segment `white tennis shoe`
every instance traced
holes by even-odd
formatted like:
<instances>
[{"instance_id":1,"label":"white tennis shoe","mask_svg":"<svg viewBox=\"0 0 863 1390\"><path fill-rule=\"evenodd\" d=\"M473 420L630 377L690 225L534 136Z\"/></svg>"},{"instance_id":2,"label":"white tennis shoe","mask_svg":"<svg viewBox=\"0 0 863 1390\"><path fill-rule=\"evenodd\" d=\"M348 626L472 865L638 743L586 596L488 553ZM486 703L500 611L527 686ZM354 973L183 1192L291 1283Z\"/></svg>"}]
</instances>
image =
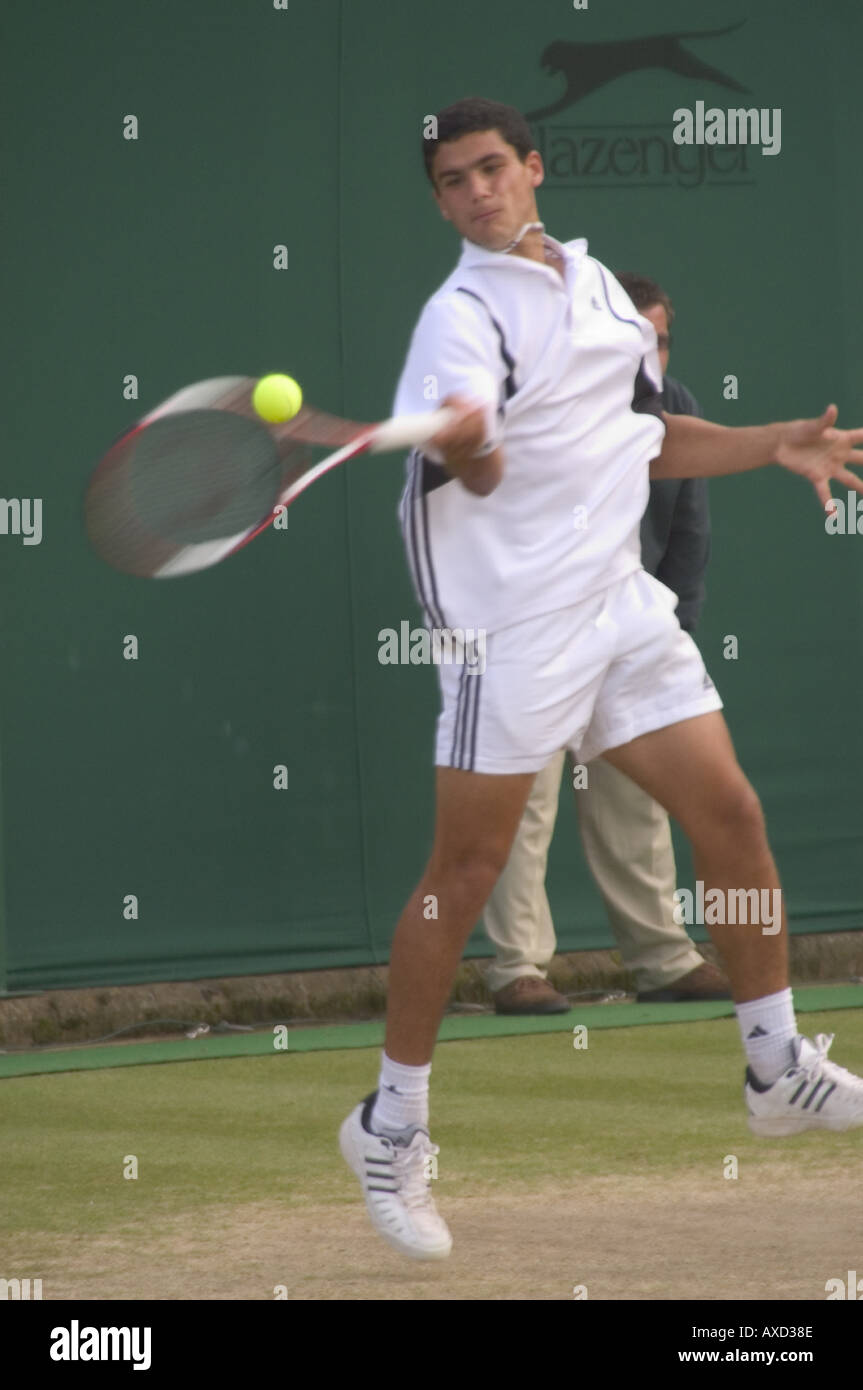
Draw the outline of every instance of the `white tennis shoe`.
<instances>
[{"instance_id":1,"label":"white tennis shoe","mask_svg":"<svg viewBox=\"0 0 863 1390\"><path fill-rule=\"evenodd\" d=\"M817 1128L840 1131L863 1126L863 1080L826 1058L835 1035L818 1034L813 1041L799 1035L792 1044L794 1059L788 1070L767 1088L758 1081L751 1069L747 1067L744 1096L749 1111L748 1122L751 1130L761 1137L782 1137Z\"/></svg>"},{"instance_id":2,"label":"white tennis shoe","mask_svg":"<svg viewBox=\"0 0 863 1390\"><path fill-rule=\"evenodd\" d=\"M389 1137L372 1133L370 1120L376 1096L374 1092L352 1112L341 1126L339 1138L342 1155L360 1181L369 1215L376 1230L401 1253L421 1261L447 1258L452 1248L452 1238L431 1197L428 1158L438 1155L438 1147L432 1144L425 1129L418 1127L406 1131L403 1142L400 1136Z\"/></svg>"}]
</instances>

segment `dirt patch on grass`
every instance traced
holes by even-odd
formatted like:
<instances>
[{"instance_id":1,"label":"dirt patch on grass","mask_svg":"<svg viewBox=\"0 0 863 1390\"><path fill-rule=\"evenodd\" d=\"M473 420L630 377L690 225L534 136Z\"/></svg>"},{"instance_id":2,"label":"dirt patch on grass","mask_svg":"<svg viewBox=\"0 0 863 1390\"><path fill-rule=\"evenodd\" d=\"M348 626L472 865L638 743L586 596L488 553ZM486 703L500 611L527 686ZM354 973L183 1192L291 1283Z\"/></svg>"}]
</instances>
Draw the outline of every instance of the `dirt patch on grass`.
<instances>
[{"instance_id":1,"label":"dirt patch on grass","mask_svg":"<svg viewBox=\"0 0 863 1390\"><path fill-rule=\"evenodd\" d=\"M403 1259L373 1232L360 1200L289 1209L274 1203L202 1209L99 1235L57 1236L33 1233L4 1242L4 1266L42 1279L44 1299L273 1300L277 1286L284 1286L291 1300L572 1300L574 1286L585 1285L590 1300L822 1300L827 1280L863 1267L863 1224L854 1192L858 1179L850 1164L818 1164L817 1155L802 1148L779 1159L745 1166L738 1179L724 1179L720 1162L712 1171L651 1177L575 1179L528 1194L496 1189L485 1196L468 1197L451 1190L437 1192L437 1201L452 1230L455 1248L449 1260L429 1265Z\"/></svg>"}]
</instances>

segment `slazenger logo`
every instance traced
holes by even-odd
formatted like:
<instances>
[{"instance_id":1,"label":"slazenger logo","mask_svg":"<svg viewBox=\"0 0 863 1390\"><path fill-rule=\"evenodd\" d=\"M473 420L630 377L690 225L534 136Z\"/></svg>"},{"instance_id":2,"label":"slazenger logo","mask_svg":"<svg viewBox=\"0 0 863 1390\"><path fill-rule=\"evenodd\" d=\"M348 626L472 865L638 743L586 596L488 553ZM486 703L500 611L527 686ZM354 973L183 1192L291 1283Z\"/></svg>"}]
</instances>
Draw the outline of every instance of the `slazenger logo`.
<instances>
[{"instance_id":1,"label":"slazenger logo","mask_svg":"<svg viewBox=\"0 0 863 1390\"><path fill-rule=\"evenodd\" d=\"M714 84L742 94L749 90L732 76L702 60L685 45L721 37L740 29L745 21L715 30L682 32L606 42L553 41L541 54L541 66L550 74L563 77L565 87L561 97L526 114L533 126L546 169L546 188L697 187L707 184L752 183L747 144L684 144L674 142L671 110L666 121L577 124L555 120L560 114L608 84L632 74L649 70ZM670 84L663 78L663 91Z\"/></svg>"}]
</instances>

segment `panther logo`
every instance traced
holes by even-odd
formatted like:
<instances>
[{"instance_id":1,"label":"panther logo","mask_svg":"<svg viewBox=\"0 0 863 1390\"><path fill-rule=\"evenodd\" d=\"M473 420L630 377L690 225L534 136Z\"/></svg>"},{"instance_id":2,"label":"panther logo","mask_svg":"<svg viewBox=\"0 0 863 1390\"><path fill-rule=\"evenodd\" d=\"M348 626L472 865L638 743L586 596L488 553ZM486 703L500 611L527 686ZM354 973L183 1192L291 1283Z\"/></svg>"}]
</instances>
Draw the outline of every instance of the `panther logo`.
<instances>
[{"instance_id":1,"label":"panther logo","mask_svg":"<svg viewBox=\"0 0 863 1390\"><path fill-rule=\"evenodd\" d=\"M541 65L551 74L562 74L566 83L565 93L555 102L526 114L529 121L539 121L556 114L583 99L592 92L622 76L645 69L660 68L684 77L713 82L744 94L748 89L731 77L697 58L682 46L684 41L723 36L741 27L745 20L724 28L708 31L691 31L633 39L599 42L552 41L541 55Z\"/></svg>"}]
</instances>

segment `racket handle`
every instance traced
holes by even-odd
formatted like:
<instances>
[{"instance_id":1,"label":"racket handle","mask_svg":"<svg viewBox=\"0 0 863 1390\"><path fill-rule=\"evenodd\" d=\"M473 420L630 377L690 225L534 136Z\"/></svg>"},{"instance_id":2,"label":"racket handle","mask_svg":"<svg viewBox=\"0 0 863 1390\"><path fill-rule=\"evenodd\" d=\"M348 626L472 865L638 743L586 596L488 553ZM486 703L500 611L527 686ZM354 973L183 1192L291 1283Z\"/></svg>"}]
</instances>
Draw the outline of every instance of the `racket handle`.
<instances>
[{"instance_id":1,"label":"racket handle","mask_svg":"<svg viewBox=\"0 0 863 1390\"><path fill-rule=\"evenodd\" d=\"M423 444L451 421L457 413L448 406L429 413L397 416L377 426L374 433L370 447L372 453L395 451L405 448Z\"/></svg>"}]
</instances>

